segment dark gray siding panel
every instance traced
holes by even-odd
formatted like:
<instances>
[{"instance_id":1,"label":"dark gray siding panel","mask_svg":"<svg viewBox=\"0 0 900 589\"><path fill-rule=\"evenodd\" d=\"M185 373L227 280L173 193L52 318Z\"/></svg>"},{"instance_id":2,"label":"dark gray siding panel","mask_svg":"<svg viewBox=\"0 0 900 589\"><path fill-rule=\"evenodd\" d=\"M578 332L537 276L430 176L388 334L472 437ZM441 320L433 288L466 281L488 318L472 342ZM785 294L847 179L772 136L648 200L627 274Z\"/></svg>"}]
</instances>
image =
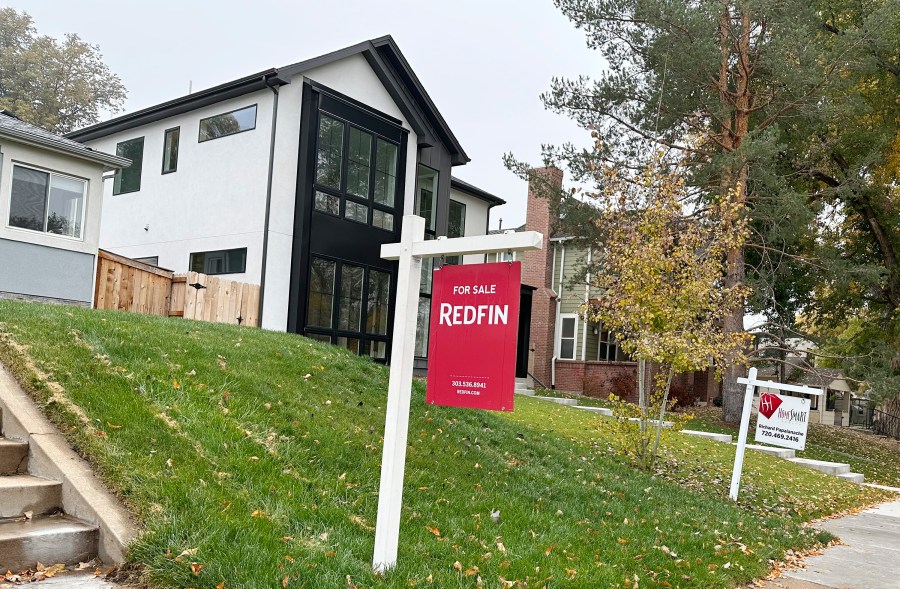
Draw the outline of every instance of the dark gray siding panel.
<instances>
[{"instance_id":1,"label":"dark gray siding panel","mask_svg":"<svg viewBox=\"0 0 900 589\"><path fill-rule=\"evenodd\" d=\"M94 266L94 255L53 248L15 241L0 239L0 292L46 298L89 303L92 297Z\"/></svg>"}]
</instances>

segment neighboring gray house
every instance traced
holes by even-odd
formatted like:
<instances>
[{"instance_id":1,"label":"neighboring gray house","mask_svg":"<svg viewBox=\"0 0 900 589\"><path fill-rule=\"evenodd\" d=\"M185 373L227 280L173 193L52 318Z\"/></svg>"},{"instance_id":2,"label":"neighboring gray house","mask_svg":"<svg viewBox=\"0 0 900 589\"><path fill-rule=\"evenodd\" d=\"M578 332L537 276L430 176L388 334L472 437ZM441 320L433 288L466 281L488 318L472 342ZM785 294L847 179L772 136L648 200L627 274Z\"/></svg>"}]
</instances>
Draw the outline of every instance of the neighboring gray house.
<instances>
[{"instance_id":1,"label":"neighboring gray house","mask_svg":"<svg viewBox=\"0 0 900 589\"><path fill-rule=\"evenodd\" d=\"M0 111L0 298L28 299L90 306L93 298L95 266L98 247L103 190L103 174L131 164L128 159L100 152L20 120L7 111Z\"/></svg>"}]
</instances>

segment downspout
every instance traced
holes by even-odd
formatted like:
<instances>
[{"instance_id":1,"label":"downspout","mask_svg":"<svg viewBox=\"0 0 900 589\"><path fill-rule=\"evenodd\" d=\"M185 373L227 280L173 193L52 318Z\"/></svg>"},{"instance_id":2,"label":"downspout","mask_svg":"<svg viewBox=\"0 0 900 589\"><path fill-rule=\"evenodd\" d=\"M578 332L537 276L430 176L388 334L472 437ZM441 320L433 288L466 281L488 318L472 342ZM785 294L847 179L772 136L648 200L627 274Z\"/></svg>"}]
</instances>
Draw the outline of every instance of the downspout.
<instances>
[{"instance_id":1,"label":"downspout","mask_svg":"<svg viewBox=\"0 0 900 589\"><path fill-rule=\"evenodd\" d=\"M563 242L560 242L561 250L559 276L559 293L557 293L557 302L555 322L554 341L554 355L551 361L551 387L555 389L556 371L556 363L559 355L560 338L559 340L561 322L560 317L561 309L561 305L564 289L564 275L565 253L565 246ZM555 262L555 254L554 256L554 264Z\"/></svg>"},{"instance_id":2,"label":"downspout","mask_svg":"<svg viewBox=\"0 0 900 589\"><path fill-rule=\"evenodd\" d=\"M263 324L263 312L266 278L267 256L269 233L272 189L277 118L279 93L278 86L271 85L270 78L265 80L266 85L273 91L273 101L272 122L268 168L263 238L260 284L258 315L258 322L260 329Z\"/></svg>"},{"instance_id":3,"label":"downspout","mask_svg":"<svg viewBox=\"0 0 900 589\"><path fill-rule=\"evenodd\" d=\"M583 323L583 328L582 347L581 360L583 363L586 359L586 347L588 322L586 319ZM586 306L590 299L590 273L588 270L585 277L585 304ZM589 267L592 261L592 248L589 246L587 262Z\"/></svg>"}]
</instances>

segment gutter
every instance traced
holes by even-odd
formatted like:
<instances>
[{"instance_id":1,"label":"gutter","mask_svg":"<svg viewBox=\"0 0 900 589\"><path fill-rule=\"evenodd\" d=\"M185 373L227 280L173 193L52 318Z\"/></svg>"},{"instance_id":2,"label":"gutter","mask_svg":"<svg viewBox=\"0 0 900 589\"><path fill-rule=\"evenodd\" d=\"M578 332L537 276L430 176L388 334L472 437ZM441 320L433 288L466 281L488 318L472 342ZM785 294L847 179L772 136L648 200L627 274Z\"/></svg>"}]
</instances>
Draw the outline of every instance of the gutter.
<instances>
[{"instance_id":1,"label":"gutter","mask_svg":"<svg viewBox=\"0 0 900 589\"><path fill-rule=\"evenodd\" d=\"M279 94L278 85L272 85L269 78L264 75L263 80L266 85L273 93L272 127L271 132L267 181L265 215L264 219L263 238L258 315L259 327L263 326L263 311L265 296L266 273L270 220L275 147Z\"/></svg>"},{"instance_id":2,"label":"gutter","mask_svg":"<svg viewBox=\"0 0 900 589\"><path fill-rule=\"evenodd\" d=\"M97 163L103 163L106 167L104 171L120 169L131 165L131 160L103 152L93 150L85 146L81 148L68 145L62 142L58 142L46 139L41 136L20 130L4 128L0 132L0 136L6 136L13 140L73 157Z\"/></svg>"}]
</instances>

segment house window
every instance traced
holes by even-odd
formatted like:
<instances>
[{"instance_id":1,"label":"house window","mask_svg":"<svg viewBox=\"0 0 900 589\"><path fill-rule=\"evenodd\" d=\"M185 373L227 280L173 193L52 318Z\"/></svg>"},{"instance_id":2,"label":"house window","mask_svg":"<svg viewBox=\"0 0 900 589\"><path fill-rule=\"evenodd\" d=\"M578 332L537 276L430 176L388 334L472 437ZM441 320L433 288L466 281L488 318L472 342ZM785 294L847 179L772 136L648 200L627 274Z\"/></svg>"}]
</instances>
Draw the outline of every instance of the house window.
<instances>
[{"instance_id":1,"label":"house window","mask_svg":"<svg viewBox=\"0 0 900 589\"><path fill-rule=\"evenodd\" d=\"M116 149L117 155L131 160L131 165L116 171L113 189L113 194L116 195L139 191L141 186L141 181L142 165L144 146L144 136L118 143Z\"/></svg>"},{"instance_id":2,"label":"house window","mask_svg":"<svg viewBox=\"0 0 900 589\"><path fill-rule=\"evenodd\" d=\"M598 352L597 361L628 361L627 356L621 350L616 341L614 333L603 328L602 323L597 326L599 331Z\"/></svg>"},{"instance_id":3,"label":"house window","mask_svg":"<svg viewBox=\"0 0 900 589\"><path fill-rule=\"evenodd\" d=\"M85 197L87 181L17 165L13 165L9 221L10 226L78 238L82 237Z\"/></svg>"},{"instance_id":4,"label":"house window","mask_svg":"<svg viewBox=\"0 0 900 589\"><path fill-rule=\"evenodd\" d=\"M246 264L247 248L238 248L236 249L191 253L189 266L192 271L209 275L241 273L246 272Z\"/></svg>"},{"instance_id":5,"label":"house window","mask_svg":"<svg viewBox=\"0 0 900 589\"><path fill-rule=\"evenodd\" d=\"M332 323L332 318L335 282L335 263L318 257L313 257L311 265L310 289L308 307L308 325L317 327L330 328Z\"/></svg>"},{"instance_id":6,"label":"house window","mask_svg":"<svg viewBox=\"0 0 900 589\"><path fill-rule=\"evenodd\" d=\"M344 218L348 220L392 232L396 229L394 209L396 198L398 159L398 146L368 131L351 124L323 111L319 117L317 135L314 189L314 210Z\"/></svg>"},{"instance_id":7,"label":"house window","mask_svg":"<svg viewBox=\"0 0 900 589\"><path fill-rule=\"evenodd\" d=\"M158 256L149 256L143 257L133 258L135 261L155 266L159 266L158 260Z\"/></svg>"},{"instance_id":8,"label":"house window","mask_svg":"<svg viewBox=\"0 0 900 589\"><path fill-rule=\"evenodd\" d=\"M465 232L466 205L450 199L449 206L449 215L447 237L450 238L463 237ZM445 263L454 265L462 263L462 256L447 256Z\"/></svg>"},{"instance_id":9,"label":"house window","mask_svg":"<svg viewBox=\"0 0 900 589\"><path fill-rule=\"evenodd\" d=\"M562 314L560 320L559 358L564 359L575 359L576 340L578 316L574 314Z\"/></svg>"},{"instance_id":10,"label":"house window","mask_svg":"<svg viewBox=\"0 0 900 589\"><path fill-rule=\"evenodd\" d=\"M378 359L386 359L391 273L358 265L336 261L313 255L311 259L307 314L306 331L309 336L333 342L354 352Z\"/></svg>"},{"instance_id":11,"label":"house window","mask_svg":"<svg viewBox=\"0 0 900 589\"><path fill-rule=\"evenodd\" d=\"M177 168L179 142L180 136L180 127L176 127L165 131L164 138L162 172L164 174L175 172Z\"/></svg>"},{"instance_id":12,"label":"house window","mask_svg":"<svg viewBox=\"0 0 900 589\"><path fill-rule=\"evenodd\" d=\"M345 123L323 114L320 119L317 148L316 183L339 190L341 186L341 174L343 150L343 137L345 129Z\"/></svg>"},{"instance_id":13,"label":"house window","mask_svg":"<svg viewBox=\"0 0 900 589\"><path fill-rule=\"evenodd\" d=\"M203 142L255 129L257 114L257 104L243 108L206 118L200 120L198 142Z\"/></svg>"},{"instance_id":14,"label":"house window","mask_svg":"<svg viewBox=\"0 0 900 589\"><path fill-rule=\"evenodd\" d=\"M415 214L424 218L426 222L425 229L426 233L434 234L436 226L435 225L436 206L438 183L438 172L421 164L418 167L417 187L415 205Z\"/></svg>"}]
</instances>

